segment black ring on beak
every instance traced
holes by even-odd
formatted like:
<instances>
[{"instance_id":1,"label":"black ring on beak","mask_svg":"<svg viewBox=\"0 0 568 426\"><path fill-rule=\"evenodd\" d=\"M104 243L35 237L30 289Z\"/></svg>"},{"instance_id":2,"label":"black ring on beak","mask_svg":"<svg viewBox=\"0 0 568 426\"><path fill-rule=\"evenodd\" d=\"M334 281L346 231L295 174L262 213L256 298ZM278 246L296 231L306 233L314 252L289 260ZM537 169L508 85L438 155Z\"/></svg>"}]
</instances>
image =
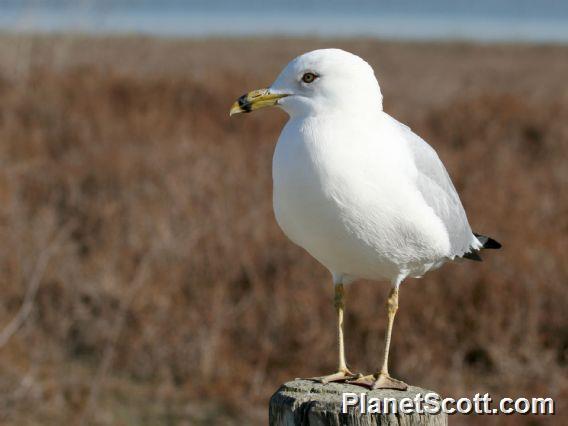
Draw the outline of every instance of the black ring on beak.
<instances>
[{"instance_id":1,"label":"black ring on beak","mask_svg":"<svg viewBox=\"0 0 568 426\"><path fill-rule=\"evenodd\" d=\"M242 111L246 113L250 113L252 110L252 105L247 98L247 94L245 94L238 98L237 102Z\"/></svg>"}]
</instances>

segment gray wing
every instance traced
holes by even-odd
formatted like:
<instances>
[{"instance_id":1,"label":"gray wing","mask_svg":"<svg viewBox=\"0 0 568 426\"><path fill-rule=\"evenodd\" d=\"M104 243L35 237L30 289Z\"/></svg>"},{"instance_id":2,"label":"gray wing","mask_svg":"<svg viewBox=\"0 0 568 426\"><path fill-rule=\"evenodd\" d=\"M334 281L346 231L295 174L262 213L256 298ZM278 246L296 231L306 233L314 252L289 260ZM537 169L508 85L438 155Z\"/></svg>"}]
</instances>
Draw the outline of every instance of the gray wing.
<instances>
[{"instance_id":1,"label":"gray wing","mask_svg":"<svg viewBox=\"0 0 568 426\"><path fill-rule=\"evenodd\" d=\"M443 164L434 149L408 127L393 119L398 126L411 151L419 174L417 182L418 188L426 202L434 211L436 215L440 218L448 231L451 248L451 256L460 256L474 249L479 249L481 245L473 234L458 194Z\"/></svg>"}]
</instances>

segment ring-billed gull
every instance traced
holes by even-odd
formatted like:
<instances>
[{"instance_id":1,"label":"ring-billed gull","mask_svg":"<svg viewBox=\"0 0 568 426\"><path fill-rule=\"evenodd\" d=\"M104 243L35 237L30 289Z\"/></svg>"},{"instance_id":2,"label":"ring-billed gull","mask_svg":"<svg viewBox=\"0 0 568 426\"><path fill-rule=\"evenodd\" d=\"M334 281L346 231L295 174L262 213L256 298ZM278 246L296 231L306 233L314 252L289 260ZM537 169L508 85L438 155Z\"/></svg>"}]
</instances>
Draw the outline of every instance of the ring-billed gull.
<instances>
[{"instance_id":1,"label":"ring-billed gull","mask_svg":"<svg viewBox=\"0 0 568 426\"><path fill-rule=\"evenodd\" d=\"M501 244L490 238L472 233L463 206L446 170L434 149L407 127L384 112L379 84L370 65L358 56L338 49L323 49L306 53L291 61L268 89L255 90L239 98L231 108L230 115L276 105L283 109L290 117L279 137L273 159L273 203L276 219L285 234L294 242L305 249L332 273L335 292L335 305L338 315L339 364L337 373L319 378L322 382L346 380L373 388L406 389L407 385L389 376L388 359L393 322L398 306L399 286L406 277L419 277L449 261L459 258L481 260L478 251L484 248L499 248ZM360 278L390 282L392 286L387 302L388 318L382 367L373 375L364 376L353 374L346 365L343 336L344 284Z\"/></svg>"}]
</instances>

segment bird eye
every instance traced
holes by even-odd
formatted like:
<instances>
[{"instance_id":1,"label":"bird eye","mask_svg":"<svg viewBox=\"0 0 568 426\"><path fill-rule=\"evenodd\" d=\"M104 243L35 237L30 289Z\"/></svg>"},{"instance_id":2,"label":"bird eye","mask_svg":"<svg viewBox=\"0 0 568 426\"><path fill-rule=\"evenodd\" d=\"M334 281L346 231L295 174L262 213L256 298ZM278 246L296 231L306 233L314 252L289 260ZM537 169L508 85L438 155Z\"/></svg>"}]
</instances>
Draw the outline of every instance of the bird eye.
<instances>
[{"instance_id":1,"label":"bird eye","mask_svg":"<svg viewBox=\"0 0 568 426\"><path fill-rule=\"evenodd\" d=\"M302 81L305 83L312 83L318 76L315 74L310 72L306 72L302 77Z\"/></svg>"}]
</instances>

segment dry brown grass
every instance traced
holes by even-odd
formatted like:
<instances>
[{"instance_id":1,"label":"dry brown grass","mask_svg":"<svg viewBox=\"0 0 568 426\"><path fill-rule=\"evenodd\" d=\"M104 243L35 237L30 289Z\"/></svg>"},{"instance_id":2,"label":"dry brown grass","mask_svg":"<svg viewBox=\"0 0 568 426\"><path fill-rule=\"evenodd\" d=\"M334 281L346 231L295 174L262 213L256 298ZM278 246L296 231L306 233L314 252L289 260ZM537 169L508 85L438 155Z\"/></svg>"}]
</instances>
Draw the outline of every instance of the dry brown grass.
<instances>
[{"instance_id":1,"label":"dry brown grass","mask_svg":"<svg viewBox=\"0 0 568 426\"><path fill-rule=\"evenodd\" d=\"M381 77L387 110L413 127L436 147L453 176L474 228L504 242L504 250L487 254L485 263L457 263L403 285L393 344L393 371L407 381L455 396L489 392L494 396L554 396L562 413L568 395L568 328L567 303L568 202L566 198L568 143L567 47L489 46L302 40L180 41L136 38L108 39L17 37L0 37L0 331L15 317L38 270L42 277L28 314L0 351L0 424L30 424L265 424L267 400L280 382L295 377L328 373L335 365L335 321L330 280L325 270L283 236L274 221L271 206L271 154L285 115L275 111L228 119L228 108L234 98L246 90L266 85L293 55L313 48L335 44L367 57ZM354 368L370 371L378 364L382 347L386 285L359 282L348 288L346 328L348 359ZM537 424L545 419L515 416L504 418L453 418L452 423ZM546 421L562 423L562 414Z\"/></svg>"}]
</instances>

